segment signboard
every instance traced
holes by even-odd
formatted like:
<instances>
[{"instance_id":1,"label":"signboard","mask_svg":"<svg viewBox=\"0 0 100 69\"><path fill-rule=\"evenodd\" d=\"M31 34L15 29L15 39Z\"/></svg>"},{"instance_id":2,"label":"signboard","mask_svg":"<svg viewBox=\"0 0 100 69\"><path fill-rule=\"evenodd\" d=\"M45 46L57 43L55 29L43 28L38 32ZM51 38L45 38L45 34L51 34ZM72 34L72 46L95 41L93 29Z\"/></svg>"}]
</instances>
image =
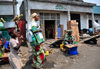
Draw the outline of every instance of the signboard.
<instances>
[{"instance_id":1,"label":"signboard","mask_svg":"<svg viewBox=\"0 0 100 69\"><path fill-rule=\"evenodd\" d=\"M56 7L56 9L61 10L65 8L61 5L61 4L57 4Z\"/></svg>"}]
</instances>

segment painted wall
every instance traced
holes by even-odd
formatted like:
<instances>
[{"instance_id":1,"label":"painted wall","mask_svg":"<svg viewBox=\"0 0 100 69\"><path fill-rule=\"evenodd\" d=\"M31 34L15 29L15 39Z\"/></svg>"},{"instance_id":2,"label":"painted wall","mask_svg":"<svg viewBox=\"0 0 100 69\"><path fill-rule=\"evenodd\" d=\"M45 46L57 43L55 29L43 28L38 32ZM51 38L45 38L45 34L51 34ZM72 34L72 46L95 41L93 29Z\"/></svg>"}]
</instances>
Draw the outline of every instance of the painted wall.
<instances>
[{"instance_id":1,"label":"painted wall","mask_svg":"<svg viewBox=\"0 0 100 69\"><path fill-rule=\"evenodd\" d=\"M70 8L70 11L73 12L80 13L78 12L83 12L84 14L81 13L80 17L81 21L80 19L81 23L80 21L81 25L81 29L85 29L83 28L88 29L88 18L87 14L84 13L91 13L93 11L92 7L76 6L74 5L69 5L65 4L67 5L63 4L51 3L42 2L32 1L29 0L28 3L28 8L26 8L28 13L27 15L30 15L30 10L41 10L41 11L45 10L49 11L47 10L53 11L51 10L55 11L59 11L61 12L60 15L60 24L63 24L64 26L64 30L68 29L67 28L67 13L62 13L61 11L66 11L64 12L68 11L68 8ZM57 6L57 5L60 7L59 9Z\"/></svg>"},{"instance_id":2,"label":"painted wall","mask_svg":"<svg viewBox=\"0 0 100 69\"><path fill-rule=\"evenodd\" d=\"M0 15L13 15L13 6L11 5L0 5Z\"/></svg>"},{"instance_id":3,"label":"painted wall","mask_svg":"<svg viewBox=\"0 0 100 69\"><path fill-rule=\"evenodd\" d=\"M69 10L76 12L85 12L92 13L93 10L92 7L90 7L78 6L71 5L70 7L71 9Z\"/></svg>"},{"instance_id":4,"label":"painted wall","mask_svg":"<svg viewBox=\"0 0 100 69\"><path fill-rule=\"evenodd\" d=\"M60 24L64 25L63 26L63 30L64 28L63 33L65 29L66 31L67 29L67 13L61 13L60 16Z\"/></svg>"},{"instance_id":5,"label":"painted wall","mask_svg":"<svg viewBox=\"0 0 100 69\"><path fill-rule=\"evenodd\" d=\"M94 19L97 20L98 20L99 25L100 23L100 15L94 15Z\"/></svg>"},{"instance_id":6,"label":"painted wall","mask_svg":"<svg viewBox=\"0 0 100 69\"><path fill-rule=\"evenodd\" d=\"M99 14L100 16L100 6L95 6L93 7L93 11L95 14Z\"/></svg>"},{"instance_id":7,"label":"painted wall","mask_svg":"<svg viewBox=\"0 0 100 69\"><path fill-rule=\"evenodd\" d=\"M99 25L100 23L100 14L96 14L95 16L94 14L94 19L97 20L98 20ZM90 14L89 16L89 20L92 20L92 16Z\"/></svg>"},{"instance_id":8,"label":"painted wall","mask_svg":"<svg viewBox=\"0 0 100 69\"><path fill-rule=\"evenodd\" d=\"M89 27L88 22L88 15L84 13L79 15L81 16L80 17L81 21L80 19L81 23L81 29L88 29L88 25Z\"/></svg>"},{"instance_id":9,"label":"painted wall","mask_svg":"<svg viewBox=\"0 0 100 69\"><path fill-rule=\"evenodd\" d=\"M53 3L39 2L33 1L29 1L29 5L28 3L29 9L35 9L46 10L50 10L63 11L68 11L68 7L69 8L71 9L69 10L76 12L74 11L79 12L87 12L91 13L92 11L92 7L87 7L81 6L69 5L65 4L67 5L61 4ZM69 6L70 6L71 7L69 7Z\"/></svg>"}]
</instances>

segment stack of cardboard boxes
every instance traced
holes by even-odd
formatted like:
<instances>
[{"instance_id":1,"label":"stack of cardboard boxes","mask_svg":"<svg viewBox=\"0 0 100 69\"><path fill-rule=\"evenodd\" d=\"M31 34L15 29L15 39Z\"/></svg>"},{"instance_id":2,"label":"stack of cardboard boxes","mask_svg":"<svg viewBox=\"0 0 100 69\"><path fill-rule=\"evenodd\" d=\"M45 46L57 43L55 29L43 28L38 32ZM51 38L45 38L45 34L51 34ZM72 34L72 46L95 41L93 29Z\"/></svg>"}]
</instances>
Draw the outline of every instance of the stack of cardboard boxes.
<instances>
[{"instance_id":1,"label":"stack of cardboard boxes","mask_svg":"<svg viewBox=\"0 0 100 69\"><path fill-rule=\"evenodd\" d=\"M72 21L68 21L67 26L67 30L71 29L72 31L72 35L74 36L75 40L75 41L79 42L79 31L78 26L78 22L75 21L77 20L70 20Z\"/></svg>"}]
</instances>

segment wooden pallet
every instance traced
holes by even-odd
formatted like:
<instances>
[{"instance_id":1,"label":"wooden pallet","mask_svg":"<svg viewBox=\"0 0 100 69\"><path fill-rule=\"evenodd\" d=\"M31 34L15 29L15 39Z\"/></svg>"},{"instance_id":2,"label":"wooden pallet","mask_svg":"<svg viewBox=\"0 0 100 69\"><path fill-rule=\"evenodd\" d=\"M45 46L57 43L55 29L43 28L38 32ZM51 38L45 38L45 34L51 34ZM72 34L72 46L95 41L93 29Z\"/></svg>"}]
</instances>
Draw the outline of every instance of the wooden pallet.
<instances>
[{"instance_id":1,"label":"wooden pallet","mask_svg":"<svg viewBox=\"0 0 100 69\"><path fill-rule=\"evenodd\" d=\"M65 45L65 47L70 48L81 46L78 44L70 44L72 45L69 44L67 45Z\"/></svg>"},{"instance_id":2,"label":"wooden pallet","mask_svg":"<svg viewBox=\"0 0 100 69\"><path fill-rule=\"evenodd\" d=\"M100 37L100 35L96 35L92 36L88 37L90 38L86 38L79 42L83 43L83 42L91 39L95 39Z\"/></svg>"}]
</instances>

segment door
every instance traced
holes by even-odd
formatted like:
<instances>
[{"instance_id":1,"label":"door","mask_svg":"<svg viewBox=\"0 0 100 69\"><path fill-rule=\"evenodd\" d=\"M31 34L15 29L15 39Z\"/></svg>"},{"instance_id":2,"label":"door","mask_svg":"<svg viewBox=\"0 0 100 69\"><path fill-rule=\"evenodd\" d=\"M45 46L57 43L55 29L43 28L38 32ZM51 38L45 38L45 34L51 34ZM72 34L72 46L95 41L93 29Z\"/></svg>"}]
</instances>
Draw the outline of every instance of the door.
<instances>
[{"instance_id":1,"label":"door","mask_svg":"<svg viewBox=\"0 0 100 69\"><path fill-rule=\"evenodd\" d=\"M71 14L71 20L76 20L78 23L79 33L81 30L80 19L80 14Z\"/></svg>"},{"instance_id":2,"label":"door","mask_svg":"<svg viewBox=\"0 0 100 69\"><path fill-rule=\"evenodd\" d=\"M89 20L89 28L90 28L94 27L92 25L92 20Z\"/></svg>"},{"instance_id":3,"label":"door","mask_svg":"<svg viewBox=\"0 0 100 69\"><path fill-rule=\"evenodd\" d=\"M45 20L45 35L46 39L54 39L55 35L55 20Z\"/></svg>"}]
</instances>

